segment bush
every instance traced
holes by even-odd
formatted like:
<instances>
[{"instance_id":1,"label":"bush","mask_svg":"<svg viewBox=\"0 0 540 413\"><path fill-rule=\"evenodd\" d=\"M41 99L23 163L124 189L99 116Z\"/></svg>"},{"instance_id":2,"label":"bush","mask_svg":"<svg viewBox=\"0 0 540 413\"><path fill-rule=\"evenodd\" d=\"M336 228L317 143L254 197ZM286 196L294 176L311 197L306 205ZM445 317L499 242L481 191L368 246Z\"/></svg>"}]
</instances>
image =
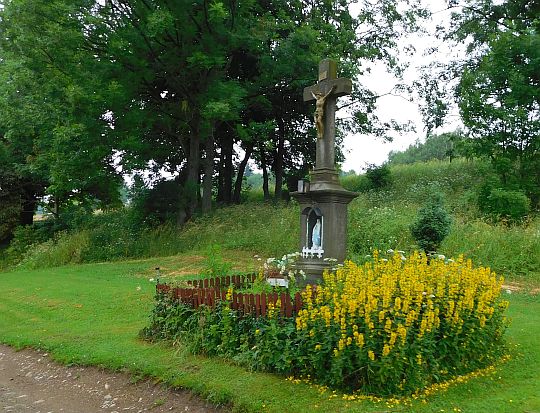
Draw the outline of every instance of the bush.
<instances>
[{"instance_id":1,"label":"bush","mask_svg":"<svg viewBox=\"0 0 540 413\"><path fill-rule=\"evenodd\" d=\"M442 195L438 194L434 194L425 206L419 210L416 220L411 227L411 232L417 243L426 253L436 251L440 244L449 233L452 220L448 213L445 209L443 203Z\"/></svg>"},{"instance_id":2,"label":"bush","mask_svg":"<svg viewBox=\"0 0 540 413\"><path fill-rule=\"evenodd\" d=\"M512 222L519 222L526 218L530 211L530 200L523 192L515 190L510 190L498 188L491 188L488 183L480 191L478 201L480 210L484 213L498 219L508 220Z\"/></svg>"},{"instance_id":3,"label":"bush","mask_svg":"<svg viewBox=\"0 0 540 413\"><path fill-rule=\"evenodd\" d=\"M370 183L371 189L381 189L390 186L392 182L392 174L390 168L387 164L384 164L380 166L373 165L369 165L367 169L365 174Z\"/></svg>"},{"instance_id":4,"label":"bush","mask_svg":"<svg viewBox=\"0 0 540 413\"><path fill-rule=\"evenodd\" d=\"M324 385L345 390L357 390L376 395L394 395L411 393L421 388L489 365L502 354L504 349L503 334L505 330L504 310L508 304L498 298L503 280L484 268L473 268L471 262L460 259L448 262L438 259L427 260L426 255L415 253L405 261L398 253L389 260L381 259L375 251L372 261L361 267L349 262L335 273L325 274L322 285L314 287L315 295L309 285L303 294L304 306L296 318L279 317L278 308L270 308L268 316L256 318L231 310L229 301L223 301L214 310L207 307L195 310L180 304L170 295L159 293L150 326L142 331L148 337L178 340L193 352L221 356L253 369L309 377ZM229 288L228 299L233 294Z\"/></svg>"}]
</instances>

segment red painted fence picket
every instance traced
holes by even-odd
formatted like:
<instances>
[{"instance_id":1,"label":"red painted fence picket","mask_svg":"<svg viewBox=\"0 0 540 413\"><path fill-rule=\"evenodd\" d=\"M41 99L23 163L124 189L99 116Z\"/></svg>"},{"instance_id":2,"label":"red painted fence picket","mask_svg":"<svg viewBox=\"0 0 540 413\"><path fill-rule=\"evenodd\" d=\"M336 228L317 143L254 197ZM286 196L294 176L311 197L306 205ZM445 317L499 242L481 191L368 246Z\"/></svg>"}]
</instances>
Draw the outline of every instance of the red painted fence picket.
<instances>
[{"instance_id":1,"label":"red painted fence picket","mask_svg":"<svg viewBox=\"0 0 540 413\"><path fill-rule=\"evenodd\" d=\"M277 292L269 293L249 293L233 292L231 297L227 300L227 293L226 289L228 285L220 281L220 278L205 280L197 280L192 283L187 283L193 286L188 288L178 287L171 288L168 284L157 284L156 291L162 294L170 294L172 298L196 309L203 305L214 309L222 301L229 301L230 308L235 310L244 315L251 315L255 317L264 317L268 316L270 306L276 310L279 310L279 315L283 317L295 317L302 308L303 304L301 293L296 293L292 300L290 295L284 292L278 294ZM238 278L243 276L234 276L229 280L233 283L241 283L246 282L242 279Z\"/></svg>"}]
</instances>

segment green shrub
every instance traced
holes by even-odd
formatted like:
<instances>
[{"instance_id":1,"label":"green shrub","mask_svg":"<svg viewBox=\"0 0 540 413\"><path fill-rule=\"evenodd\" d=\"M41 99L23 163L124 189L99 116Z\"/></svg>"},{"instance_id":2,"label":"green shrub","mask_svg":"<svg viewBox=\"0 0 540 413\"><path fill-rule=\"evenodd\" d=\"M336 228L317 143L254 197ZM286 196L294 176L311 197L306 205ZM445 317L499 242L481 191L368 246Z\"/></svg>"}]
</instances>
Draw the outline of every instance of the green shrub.
<instances>
[{"instance_id":1,"label":"green shrub","mask_svg":"<svg viewBox=\"0 0 540 413\"><path fill-rule=\"evenodd\" d=\"M479 194L479 207L481 211L497 219L508 220L512 222L517 222L525 219L530 212L530 200L523 192L515 190L510 190L498 188L492 188L486 184L481 190Z\"/></svg>"},{"instance_id":2,"label":"green shrub","mask_svg":"<svg viewBox=\"0 0 540 413\"><path fill-rule=\"evenodd\" d=\"M232 268L232 264L223 260L222 254L222 250L220 245L216 244L209 245L206 250L205 267L203 274L209 277L214 277L227 275L231 272Z\"/></svg>"},{"instance_id":3,"label":"green shrub","mask_svg":"<svg viewBox=\"0 0 540 413\"><path fill-rule=\"evenodd\" d=\"M438 194L434 194L426 205L419 210L416 221L411 226L411 233L420 247L427 253L437 250L440 244L449 233L452 220L450 216L444 207L443 202L442 195Z\"/></svg>"},{"instance_id":4,"label":"green shrub","mask_svg":"<svg viewBox=\"0 0 540 413\"><path fill-rule=\"evenodd\" d=\"M366 171L365 175L368 180L370 184L370 188L376 190L384 188L390 186L392 183L392 175L390 167L386 164L379 166L373 165L369 165Z\"/></svg>"}]
</instances>

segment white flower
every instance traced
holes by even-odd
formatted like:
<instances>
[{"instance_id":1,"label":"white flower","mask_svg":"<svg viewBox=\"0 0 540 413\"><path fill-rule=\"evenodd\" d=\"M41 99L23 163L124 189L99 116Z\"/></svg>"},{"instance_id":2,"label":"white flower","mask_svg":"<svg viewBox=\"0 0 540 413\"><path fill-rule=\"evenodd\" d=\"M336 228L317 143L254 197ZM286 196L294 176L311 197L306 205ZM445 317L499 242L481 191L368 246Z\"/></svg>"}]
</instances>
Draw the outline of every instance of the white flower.
<instances>
[{"instance_id":1,"label":"white flower","mask_svg":"<svg viewBox=\"0 0 540 413\"><path fill-rule=\"evenodd\" d=\"M150 282L154 282L154 278L150 278L149 281Z\"/></svg>"},{"instance_id":2,"label":"white flower","mask_svg":"<svg viewBox=\"0 0 540 413\"><path fill-rule=\"evenodd\" d=\"M394 250L392 249L388 249L387 252L387 254L393 254L394 252Z\"/></svg>"},{"instance_id":3,"label":"white flower","mask_svg":"<svg viewBox=\"0 0 540 413\"><path fill-rule=\"evenodd\" d=\"M443 260L446 258L444 255L440 254L439 255L438 253L437 258Z\"/></svg>"}]
</instances>

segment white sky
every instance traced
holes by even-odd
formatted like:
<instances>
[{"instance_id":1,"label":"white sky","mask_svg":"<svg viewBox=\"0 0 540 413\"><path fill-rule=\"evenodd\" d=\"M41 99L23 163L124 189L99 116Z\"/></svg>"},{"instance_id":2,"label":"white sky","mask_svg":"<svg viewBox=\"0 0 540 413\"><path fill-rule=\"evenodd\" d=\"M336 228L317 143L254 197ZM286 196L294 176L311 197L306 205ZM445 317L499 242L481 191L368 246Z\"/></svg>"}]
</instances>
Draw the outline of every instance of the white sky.
<instances>
[{"instance_id":1,"label":"white sky","mask_svg":"<svg viewBox=\"0 0 540 413\"><path fill-rule=\"evenodd\" d=\"M425 140L425 132L418 104L410 102L401 97L388 95L377 99L377 114L381 120L387 120L394 119L401 122L412 121L417 131L404 134L390 133L393 138L393 142L386 142L379 138L366 135L351 135L344 138L345 160L341 168L346 171L353 169L360 173L367 163L380 165L387 160L388 153L392 150L404 150L417 139ZM433 36L437 24L447 26L451 12L445 11L446 7L444 0L427 0L431 10L434 14L432 21L428 24L430 33L421 36L417 35L411 36L400 41L401 46L412 43L418 51L412 56L401 55L410 65L404 75L405 82L410 83L417 78L417 68L434 60L447 60L451 57L463 53L463 51L448 44L443 44ZM378 94L388 93L398 81L381 66L373 66L371 73L361 79L363 84ZM440 133L454 130L461 125L458 118L454 113L444 125L433 133ZM437 45L440 49L437 55L425 56L425 49Z\"/></svg>"}]
</instances>

